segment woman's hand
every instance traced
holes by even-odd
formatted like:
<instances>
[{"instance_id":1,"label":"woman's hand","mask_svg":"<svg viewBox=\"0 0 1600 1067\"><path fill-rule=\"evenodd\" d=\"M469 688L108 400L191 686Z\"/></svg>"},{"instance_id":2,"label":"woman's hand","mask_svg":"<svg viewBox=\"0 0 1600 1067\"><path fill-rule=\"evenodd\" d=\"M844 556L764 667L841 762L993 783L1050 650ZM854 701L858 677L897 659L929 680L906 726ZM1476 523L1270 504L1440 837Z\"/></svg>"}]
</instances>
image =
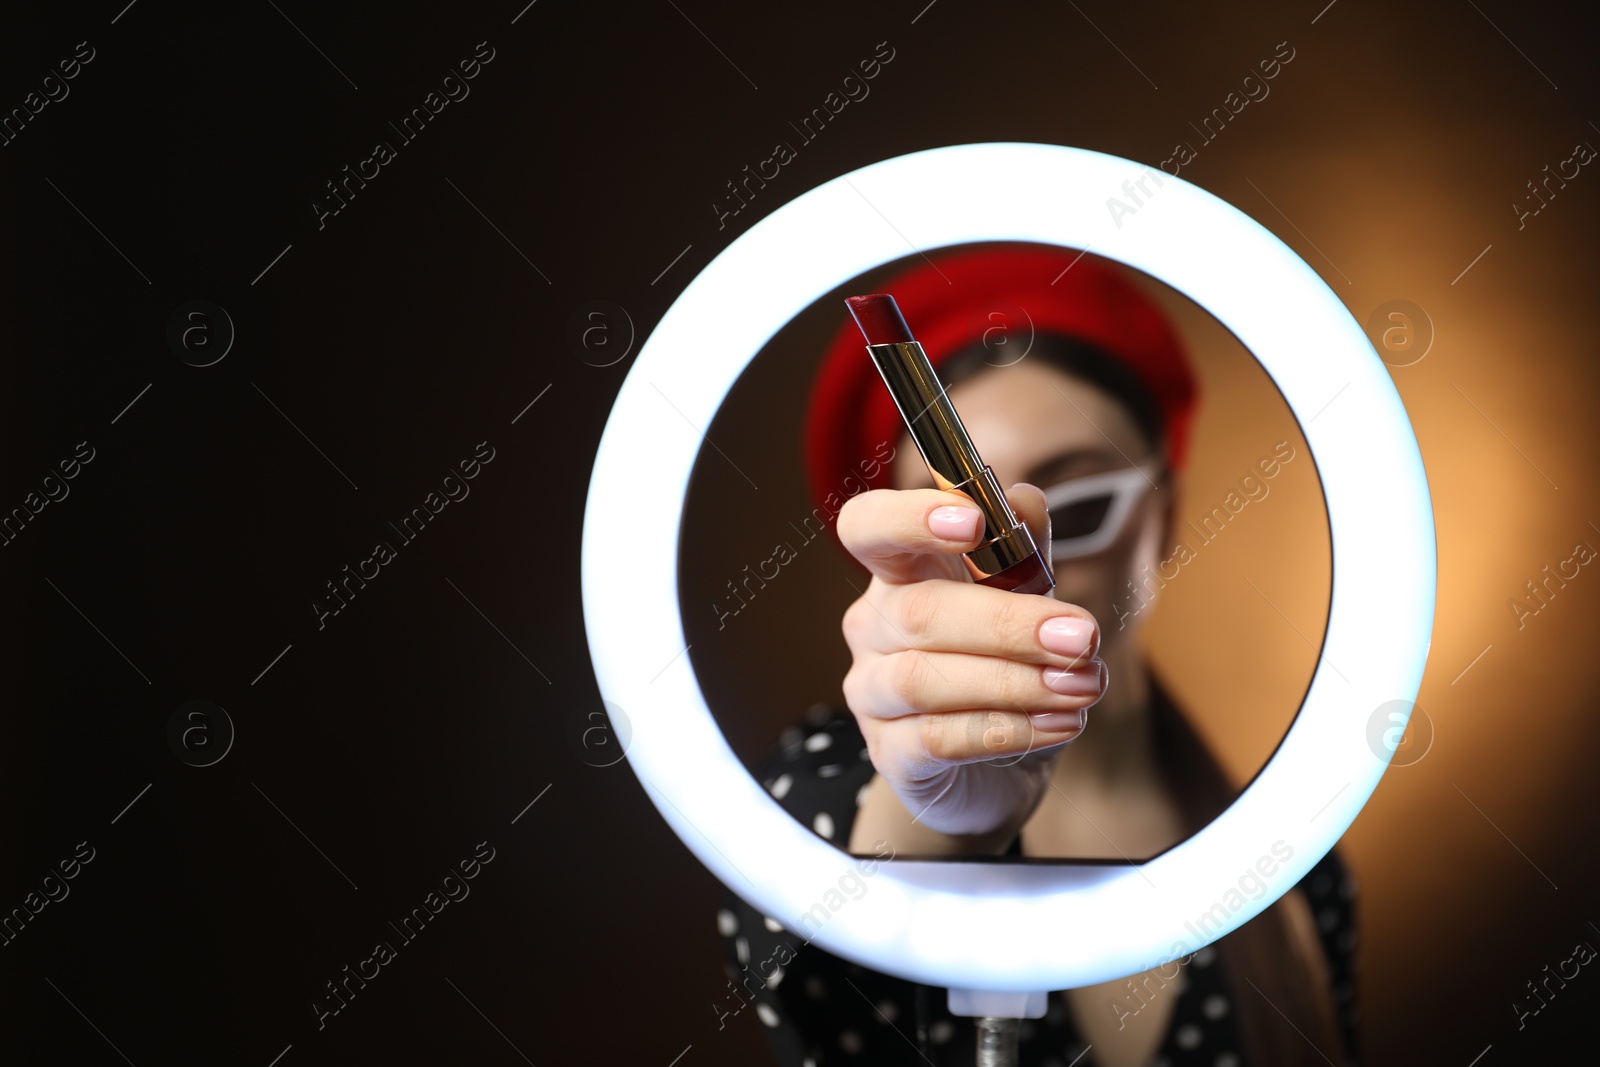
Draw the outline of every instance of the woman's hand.
<instances>
[{"instance_id":1,"label":"woman's hand","mask_svg":"<svg viewBox=\"0 0 1600 1067\"><path fill-rule=\"evenodd\" d=\"M1099 629L1089 612L1046 595L1021 594L974 584L959 554L976 546L983 531L982 515L963 495L931 489L870 491L850 498L840 512L837 531L846 549L873 573L869 586L843 615L842 630L854 660L842 683L846 701L862 730L874 768L915 822L942 835L985 835L984 848L1009 842L1043 797L1062 745L1084 729L1088 708L1105 694L1106 670L1098 657ZM1007 495L1048 558L1049 522L1042 490L1020 482ZM888 817L880 810L874 820L880 829Z\"/></svg>"}]
</instances>

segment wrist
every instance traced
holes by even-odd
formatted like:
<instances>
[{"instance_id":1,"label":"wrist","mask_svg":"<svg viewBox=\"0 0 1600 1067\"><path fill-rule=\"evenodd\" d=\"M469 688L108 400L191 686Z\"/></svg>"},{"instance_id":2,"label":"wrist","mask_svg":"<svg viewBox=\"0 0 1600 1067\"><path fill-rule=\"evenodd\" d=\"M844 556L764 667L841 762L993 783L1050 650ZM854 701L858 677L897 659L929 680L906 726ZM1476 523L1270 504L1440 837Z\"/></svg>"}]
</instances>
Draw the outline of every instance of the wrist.
<instances>
[{"instance_id":1,"label":"wrist","mask_svg":"<svg viewBox=\"0 0 1600 1067\"><path fill-rule=\"evenodd\" d=\"M904 797L882 774L875 774L856 816L850 843L851 851L863 851L871 842L887 841L898 855L913 857L1005 855L1038 802L1037 794L1025 805L1006 805L1002 797L991 795L988 799L995 805L987 811L953 809L949 801L959 804L962 798L953 795L963 791L962 783L947 783L924 796L919 792ZM940 787L948 790L941 797Z\"/></svg>"}]
</instances>

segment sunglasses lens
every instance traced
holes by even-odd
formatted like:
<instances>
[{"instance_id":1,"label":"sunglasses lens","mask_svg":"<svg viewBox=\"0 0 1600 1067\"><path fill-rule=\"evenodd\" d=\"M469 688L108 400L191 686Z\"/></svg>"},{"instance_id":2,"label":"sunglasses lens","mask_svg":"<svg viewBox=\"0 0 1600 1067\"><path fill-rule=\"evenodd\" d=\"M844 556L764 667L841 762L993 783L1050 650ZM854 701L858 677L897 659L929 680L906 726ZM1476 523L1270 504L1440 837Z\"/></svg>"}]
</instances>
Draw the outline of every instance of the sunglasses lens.
<instances>
[{"instance_id":1,"label":"sunglasses lens","mask_svg":"<svg viewBox=\"0 0 1600 1067\"><path fill-rule=\"evenodd\" d=\"M1113 501L1113 494L1105 493L1060 506L1050 511L1051 537L1057 541L1084 536L1094 533L1103 523Z\"/></svg>"}]
</instances>

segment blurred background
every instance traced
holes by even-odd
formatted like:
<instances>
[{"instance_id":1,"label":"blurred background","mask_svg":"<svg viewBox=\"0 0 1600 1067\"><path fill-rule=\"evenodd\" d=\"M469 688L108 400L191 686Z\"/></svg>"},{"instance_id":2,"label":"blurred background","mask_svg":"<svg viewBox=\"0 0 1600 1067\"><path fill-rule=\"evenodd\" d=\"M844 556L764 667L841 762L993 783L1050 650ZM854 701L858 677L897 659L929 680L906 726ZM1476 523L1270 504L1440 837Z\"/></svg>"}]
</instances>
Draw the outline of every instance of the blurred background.
<instances>
[{"instance_id":1,"label":"blurred background","mask_svg":"<svg viewBox=\"0 0 1600 1067\"><path fill-rule=\"evenodd\" d=\"M1582 973L1520 1027L1513 1004L1582 942L1600 945L1594 758L1600 582L1579 562L1600 547L1596 435L1596 83L1582 12L1549 3L1073 5L818 4L767 11L710 2L612 6L554 2L330 8L114 1L0 15L0 349L4 734L0 741L5 1062L294 1064L379 1061L767 1063L760 1023L748 1012L719 1031L712 1003L724 991L715 881L672 834L626 766L584 734L602 708L584 639L576 556L593 450L637 348L689 279L749 226L816 184L889 156L946 144L1017 139L1087 147L1158 166L1188 144L1180 175L1239 207L1294 247L1369 328L1416 428L1436 509L1440 573L1436 624L1413 737L1341 844L1358 877L1364 1062L1536 1063L1585 1039L1600 990ZM1270 754L1310 676L1327 604L1326 522L1311 466L1290 465L1235 540L1205 549L1152 622L1155 653L1241 782ZM819 570L773 587L694 654L735 751L752 763L813 703L838 699L845 589L808 588L848 564L819 541L795 565ZM1185 508L1199 510L1293 425L1269 381L1198 312L1167 296L1203 358L1205 394ZM762 435L734 400L794 388L778 350L816 353L836 322L826 307L797 319L757 360L709 436L791 493L749 525L802 518L797 401ZM736 214L726 188L881 47L879 75ZM816 627L806 681L760 688L733 666L797 625ZM1201 124L1261 61L1290 54L1269 89L1207 135ZM1184 646L1184 635L1220 613L1251 665ZM340 1009L329 988L385 939L399 952ZM689 590L731 578L684 559ZM697 481L685 523L717 521ZM427 900L437 909L420 933L397 925ZM1283 614L1240 592L1247 572Z\"/></svg>"}]
</instances>

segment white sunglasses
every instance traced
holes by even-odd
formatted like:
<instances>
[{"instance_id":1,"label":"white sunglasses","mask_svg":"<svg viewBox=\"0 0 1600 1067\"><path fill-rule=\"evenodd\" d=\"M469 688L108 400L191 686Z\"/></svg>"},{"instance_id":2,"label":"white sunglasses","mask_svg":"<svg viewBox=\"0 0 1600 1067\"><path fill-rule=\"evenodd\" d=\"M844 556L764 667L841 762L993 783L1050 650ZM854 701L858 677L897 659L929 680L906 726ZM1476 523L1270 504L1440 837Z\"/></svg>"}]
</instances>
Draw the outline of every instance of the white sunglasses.
<instances>
[{"instance_id":1,"label":"white sunglasses","mask_svg":"<svg viewBox=\"0 0 1600 1067\"><path fill-rule=\"evenodd\" d=\"M1051 522L1051 548L1052 562L1089 555L1105 549L1120 535L1134 507L1153 486L1154 477L1162 469L1159 461L1147 460L1134 466L1061 482L1044 491Z\"/></svg>"}]
</instances>

